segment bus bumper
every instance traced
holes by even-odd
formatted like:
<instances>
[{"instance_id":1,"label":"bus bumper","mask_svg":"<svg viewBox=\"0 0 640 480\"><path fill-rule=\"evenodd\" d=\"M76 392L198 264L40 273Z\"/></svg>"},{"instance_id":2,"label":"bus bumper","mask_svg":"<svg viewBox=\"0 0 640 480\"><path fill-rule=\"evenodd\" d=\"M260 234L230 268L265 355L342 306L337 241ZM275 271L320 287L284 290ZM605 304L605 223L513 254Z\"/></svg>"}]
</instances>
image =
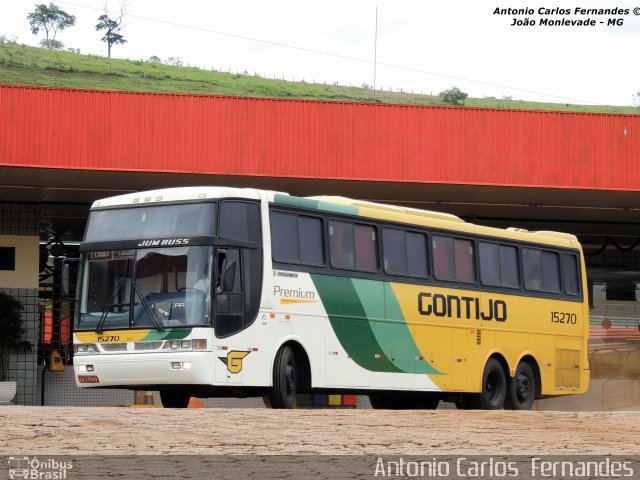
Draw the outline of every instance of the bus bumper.
<instances>
[{"instance_id":1,"label":"bus bumper","mask_svg":"<svg viewBox=\"0 0 640 480\"><path fill-rule=\"evenodd\" d=\"M154 354L83 355L74 357L74 372L77 386L82 388L93 387L118 387L129 388L136 385L202 385L211 384L213 380L212 375L213 354L209 352L184 352L164 353Z\"/></svg>"}]
</instances>

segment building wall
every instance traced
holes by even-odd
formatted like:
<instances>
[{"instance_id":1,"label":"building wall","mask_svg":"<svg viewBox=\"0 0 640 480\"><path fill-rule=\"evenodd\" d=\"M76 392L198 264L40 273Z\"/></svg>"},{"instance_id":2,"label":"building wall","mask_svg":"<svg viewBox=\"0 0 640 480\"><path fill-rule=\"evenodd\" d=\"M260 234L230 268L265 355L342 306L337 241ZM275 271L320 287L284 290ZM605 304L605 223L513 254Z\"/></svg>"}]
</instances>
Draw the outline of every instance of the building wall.
<instances>
[{"instance_id":1,"label":"building wall","mask_svg":"<svg viewBox=\"0 0 640 480\"><path fill-rule=\"evenodd\" d=\"M0 86L0 165L68 169L166 172L378 181L640 191L640 115L628 115L350 103L211 96L95 91Z\"/></svg>"},{"instance_id":2,"label":"building wall","mask_svg":"<svg viewBox=\"0 0 640 480\"><path fill-rule=\"evenodd\" d=\"M37 400L38 381L37 376L37 347L40 324L37 277L37 268L33 276L33 260L38 258L37 245L37 239L35 243L36 249L24 264L20 262L21 256L16 258L16 278L21 281L28 278L28 283L12 283L10 278L0 284L0 289L21 301L24 307L22 316L24 325L27 331L25 339L33 345L32 351L28 353L15 353L10 356L10 380L17 380L17 394L13 403L28 405L35 405ZM33 251L32 241L33 237L38 238L40 226L40 206L30 204L16 204L2 203L0 207L0 245L2 237L10 236L8 244L14 245L16 238L26 238ZM30 285L34 288L11 288L18 285Z\"/></svg>"}]
</instances>

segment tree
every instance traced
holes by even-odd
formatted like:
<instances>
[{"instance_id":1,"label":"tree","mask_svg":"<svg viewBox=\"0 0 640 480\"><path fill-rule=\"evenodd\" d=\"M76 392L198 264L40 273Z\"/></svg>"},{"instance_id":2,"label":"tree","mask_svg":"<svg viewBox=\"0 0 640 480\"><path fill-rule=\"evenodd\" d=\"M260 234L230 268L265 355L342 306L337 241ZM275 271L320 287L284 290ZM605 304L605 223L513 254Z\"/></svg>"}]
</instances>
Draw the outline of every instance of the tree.
<instances>
[{"instance_id":1,"label":"tree","mask_svg":"<svg viewBox=\"0 0 640 480\"><path fill-rule=\"evenodd\" d=\"M62 43L55 39L57 33L75 24L76 17L60 9L57 5L50 3L48 6L44 4L36 5L35 10L26 16L30 25L32 34L37 35L41 29L44 29L46 37L40 44L46 48L53 49L62 48Z\"/></svg>"},{"instance_id":2,"label":"tree","mask_svg":"<svg viewBox=\"0 0 640 480\"><path fill-rule=\"evenodd\" d=\"M98 17L99 23L95 26L96 31L107 30L101 41L107 43L108 49L108 58L111 58L111 49L114 44L123 44L127 42L122 35L118 33L123 27L122 23L126 12L126 4L122 3L120 10L120 15L113 20L108 14L109 14L106 3L104 9L105 13Z\"/></svg>"},{"instance_id":3,"label":"tree","mask_svg":"<svg viewBox=\"0 0 640 480\"><path fill-rule=\"evenodd\" d=\"M165 63L171 65L179 67L183 66L183 61L178 57L173 57L173 56L167 58Z\"/></svg>"},{"instance_id":4,"label":"tree","mask_svg":"<svg viewBox=\"0 0 640 480\"><path fill-rule=\"evenodd\" d=\"M9 372L9 354L21 351L30 351L32 345L27 341L23 339L26 331L22 323L22 312L24 308L21 302L5 292L0 292L0 381L7 381Z\"/></svg>"},{"instance_id":5,"label":"tree","mask_svg":"<svg viewBox=\"0 0 640 480\"><path fill-rule=\"evenodd\" d=\"M443 91L439 93L440 98L444 103L454 105L464 104L465 99L468 97L468 94L463 92L455 86L451 88Z\"/></svg>"},{"instance_id":6,"label":"tree","mask_svg":"<svg viewBox=\"0 0 640 480\"><path fill-rule=\"evenodd\" d=\"M64 48L64 44L60 41L55 39L44 39L40 41L40 45L44 48L46 48L52 50L61 50Z\"/></svg>"}]
</instances>

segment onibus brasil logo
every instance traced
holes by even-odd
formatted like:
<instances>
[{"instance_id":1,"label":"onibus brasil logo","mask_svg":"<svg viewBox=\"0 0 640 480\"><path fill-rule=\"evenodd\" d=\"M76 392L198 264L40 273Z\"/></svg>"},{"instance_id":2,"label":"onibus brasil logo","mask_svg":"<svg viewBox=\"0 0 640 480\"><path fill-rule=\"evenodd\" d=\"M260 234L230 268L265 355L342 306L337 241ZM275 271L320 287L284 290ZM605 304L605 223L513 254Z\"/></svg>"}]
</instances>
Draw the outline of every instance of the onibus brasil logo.
<instances>
[{"instance_id":1,"label":"onibus brasil logo","mask_svg":"<svg viewBox=\"0 0 640 480\"><path fill-rule=\"evenodd\" d=\"M62 480L67 479L67 471L73 469L73 463L70 461L63 461L50 458L41 460L36 457L9 457L8 461L9 469L9 476L10 480L17 479Z\"/></svg>"}]
</instances>

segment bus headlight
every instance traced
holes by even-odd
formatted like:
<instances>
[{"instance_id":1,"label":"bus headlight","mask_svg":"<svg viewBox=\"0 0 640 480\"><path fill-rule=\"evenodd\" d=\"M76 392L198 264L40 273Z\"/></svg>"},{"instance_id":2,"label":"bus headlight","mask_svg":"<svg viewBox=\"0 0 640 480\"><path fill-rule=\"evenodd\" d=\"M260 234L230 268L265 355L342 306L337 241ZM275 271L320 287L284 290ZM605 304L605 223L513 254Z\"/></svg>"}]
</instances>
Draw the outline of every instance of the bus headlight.
<instances>
[{"instance_id":1,"label":"bus headlight","mask_svg":"<svg viewBox=\"0 0 640 480\"><path fill-rule=\"evenodd\" d=\"M180 351L197 350L206 350L207 346L207 339L193 339L195 340L171 341L165 341L162 348L164 350Z\"/></svg>"},{"instance_id":2,"label":"bus headlight","mask_svg":"<svg viewBox=\"0 0 640 480\"><path fill-rule=\"evenodd\" d=\"M80 354L85 353L100 353L96 344L78 344L76 345L75 346L75 352Z\"/></svg>"}]
</instances>

